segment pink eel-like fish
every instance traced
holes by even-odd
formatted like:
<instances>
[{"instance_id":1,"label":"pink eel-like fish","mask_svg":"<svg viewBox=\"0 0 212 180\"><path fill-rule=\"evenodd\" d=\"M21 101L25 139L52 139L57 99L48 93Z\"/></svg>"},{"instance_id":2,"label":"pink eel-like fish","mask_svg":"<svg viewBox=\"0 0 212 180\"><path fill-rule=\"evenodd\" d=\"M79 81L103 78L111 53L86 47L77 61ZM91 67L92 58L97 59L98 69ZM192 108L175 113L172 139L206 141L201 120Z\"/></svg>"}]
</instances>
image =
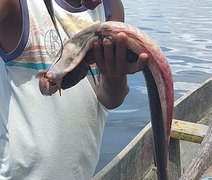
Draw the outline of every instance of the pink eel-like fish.
<instances>
[{"instance_id":1,"label":"pink eel-like fish","mask_svg":"<svg viewBox=\"0 0 212 180\"><path fill-rule=\"evenodd\" d=\"M51 95L63 87L63 79L69 74L76 69L79 64L83 62L88 51L92 50L92 45L94 41L98 40L99 36L105 37L110 36L112 37L121 32L127 33L127 48L134 53L138 55L142 53L148 53L149 59L147 66L143 70L147 86L148 92L151 115L151 119L153 131L154 143L154 148L156 160L156 164L158 171L158 179L163 180L169 179L168 166L168 148L169 144L174 100L173 89L173 83L171 71L168 63L164 54L158 45L146 34L142 32L136 27L119 22L109 21L93 25L78 33L65 44L60 59L54 62L52 66L48 70L40 72L37 77L40 78L39 83L41 93L47 95Z\"/></svg>"}]
</instances>

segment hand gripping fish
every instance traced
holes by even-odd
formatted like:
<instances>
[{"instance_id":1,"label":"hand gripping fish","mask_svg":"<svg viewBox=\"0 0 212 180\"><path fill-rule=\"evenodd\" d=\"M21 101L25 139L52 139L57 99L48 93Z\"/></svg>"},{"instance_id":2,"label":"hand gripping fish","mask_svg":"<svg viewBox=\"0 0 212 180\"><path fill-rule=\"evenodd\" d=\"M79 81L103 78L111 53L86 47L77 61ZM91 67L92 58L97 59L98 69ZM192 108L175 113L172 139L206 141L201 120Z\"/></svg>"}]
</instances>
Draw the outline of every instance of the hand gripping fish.
<instances>
[{"instance_id":1,"label":"hand gripping fish","mask_svg":"<svg viewBox=\"0 0 212 180\"><path fill-rule=\"evenodd\" d=\"M149 59L147 66L142 70L146 81L148 93L151 116L151 120L153 131L154 147L155 157L158 175L158 180L165 180L169 179L168 170L168 148L170 137L170 132L172 120L173 106L174 99L173 96L173 83L171 71L168 63L162 51L153 41L148 35L142 32L136 27L119 22L109 21L93 25L82 31L77 34L64 45L64 48L60 59L54 63L47 71L43 71L38 74L41 93L46 95L50 95L54 93L59 89L67 86L64 81L67 75L74 71L79 64L83 62L87 53L91 48L94 41L98 40L99 36L107 37L108 36L112 36L112 37L121 32L127 33L127 48L134 53L138 55L142 53L148 53Z\"/></svg>"}]
</instances>

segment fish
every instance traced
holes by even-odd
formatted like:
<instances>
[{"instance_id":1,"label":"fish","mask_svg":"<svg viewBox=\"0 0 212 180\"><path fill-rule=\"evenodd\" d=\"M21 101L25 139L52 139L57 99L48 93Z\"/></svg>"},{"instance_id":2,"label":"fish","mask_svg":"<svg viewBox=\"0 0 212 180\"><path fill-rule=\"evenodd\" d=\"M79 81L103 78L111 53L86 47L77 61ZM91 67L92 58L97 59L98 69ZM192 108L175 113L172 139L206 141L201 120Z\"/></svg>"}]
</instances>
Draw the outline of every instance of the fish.
<instances>
[{"instance_id":1,"label":"fish","mask_svg":"<svg viewBox=\"0 0 212 180\"><path fill-rule=\"evenodd\" d=\"M169 63L165 55L161 49L148 34L144 33L138 28L132 25L122 22L108 21L89 26L89 27L78 33L68 40L64 47L59 60L56 60L49 69L41 72L37 76L39 79L39 85L41 93L45 95L51 95L59 90L69 88L73 84L69 78L73 79L72 73L76 74L80 72L80 65L84 63L89 65L90 61L88 60L90 56L86 54L92 54L93 42L98 40L101 37L113 37L123 31L127 36L127 50L137 55L144 53L148 54L149 59L146 66L142 71L144 76L147 87L150 110L152 128L153 130L153 136L155 159L155 164L157 168L158 178L160 180L169 180L169 166L168 162L169 158L169 145L173 111L174 101L174 93L172 73ZM130 60L129 63L133 63Z\"/></svg>"}]
</instances>

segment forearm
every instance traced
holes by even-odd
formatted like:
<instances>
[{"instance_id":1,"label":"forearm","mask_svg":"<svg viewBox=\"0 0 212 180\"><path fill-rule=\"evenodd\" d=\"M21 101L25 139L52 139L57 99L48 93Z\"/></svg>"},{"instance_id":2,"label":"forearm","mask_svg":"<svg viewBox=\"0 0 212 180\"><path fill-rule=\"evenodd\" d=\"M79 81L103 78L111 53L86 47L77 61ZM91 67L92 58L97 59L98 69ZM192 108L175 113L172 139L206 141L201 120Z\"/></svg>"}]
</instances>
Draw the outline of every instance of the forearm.
<instances>
[{"instance_id":1,"label":"forearm","mask_svg":"<svg viewBox=\"0 0 212 180\"><path fill-rule=\"evenodd\" d=\"M97 92L96 92L98 100L103 104L106 108L111 109L115 108L121 105L129 91L129 88L127 82L127 77L125 76L121 78L116 77L111 77L101 74L99 80L99 84L97 88ZM121 0L110 0L111 6L112 15L110 19L108 20L117 21L124 21L124 9ZM101 59L101 56L97 56L96 60Z\"/></svg>"},{"instance_id":2,"label":"forearm","mask_svg":"<svg viewBox=\"0 0 212 180\"><path fill-rule=\"evenodd\" d=\"M101 73L99 80L99 84L97 88L97 92L96 92L98 100L103 104L106 108L111 109L115 108L121 105L129 91L129 88L127 84L127 77L125 76L121 78L114 78L106 76L102 74Z\"/></svg>"}]
</instances>

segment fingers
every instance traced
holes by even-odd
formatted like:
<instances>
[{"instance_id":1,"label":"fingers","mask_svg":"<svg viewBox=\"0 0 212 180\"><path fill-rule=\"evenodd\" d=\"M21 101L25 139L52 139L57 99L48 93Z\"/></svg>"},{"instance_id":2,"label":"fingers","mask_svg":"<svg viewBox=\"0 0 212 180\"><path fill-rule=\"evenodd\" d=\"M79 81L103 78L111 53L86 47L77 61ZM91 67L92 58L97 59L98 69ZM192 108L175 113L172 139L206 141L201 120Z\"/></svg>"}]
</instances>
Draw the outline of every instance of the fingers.
<instances>
[{"instance_id":1,"label":"fingers","mask_svg":"<svg viewBox=\"0 0 212 180\"><path fill-rule=\"evenodd\" d=\"M139 56L137 61L133 62L129 62L128 63L126 54L127 46L127 36L125 33L121 32L112 38L113 37L105 37L102 42L98 41L94 42L94 58L99 69L101 73L111 77L122 77L126 75L127 74L132 74L136 72L140 71L145 67L147 63L149 58L147 54L148 53L141 53Z\"/></svg>"},{"instance_id":2,"label":"fingers","mask_svg":"<svg viewBox=\"0 0 212 180\"><path fill-rule=\"evenodd\" d=\"M127 41L127 37L125 33L119 33L116 37L116 57L115 55L116 61L115 60L116 64L116 74L121 77L125 75L126 75L127 67L126 52L127 44L126 46Z\"/></svg>"},{"instance_id":3,"label":"fingers","mask_svg":"<svg viewBox=\"0 0 212 180\"><path fill-rule=\"evenodd\" d=\"M103 51L101 42L97 41L95 41L93 45L94 49L93 47L94 51L94 59L98 67L101 72L101 73L105 74L106 72L104 66L105 68L105 63Z\"/></svg>"},{"instance_id":4,"label":"fingers","mask_svg":"<svg viewBox=\"0 0 212 180\"><path fill-rule=\"evenodd\" d=\"M115 76L115 71L116 73L115 66L116 66L115 61L115 50L114 41L112 37L105 37L102 42L98 41L94 42L94 58L99 69L101 73L106 74L109 76Z\"/></svg>"},{"instance_id":5,"label":"fingers","mask_svg":"<svg viewBox=\"0 0 212 180\"><path fill-rule=\"evenodd\" d=\"M149 59L149 57L147 53L141 53L139 56L137 61L133 63L128 63L128 68L127 70L128 74L132 74L140 71L144 69L144 68L147 64Z\"/></svg>"},{"instance_id":6,"label":"fingers","mask_svg":"<svg viewBox=\"0 0 212 180\"><path fill-rule=\"evenodd\" d=\"M140 64L140 70L144 68L147 64L149 59L149 57L147 53L141 53L139 56L138 60Z\"/></svg>"},{"instance_id":7,"label":"fingers","mask_svg":"<svg viewBox=\"0 0 212 180\"><path fill-rule=\"evenodd\" d=\"M115 54L114 47L113 39L109 37L107 37L103 39L104 54L105 68L107 74L111 76L114 76L116 71L115 70L116 63L115 60L115 56L114 58Z\"/></svg>"}]
</instances>

